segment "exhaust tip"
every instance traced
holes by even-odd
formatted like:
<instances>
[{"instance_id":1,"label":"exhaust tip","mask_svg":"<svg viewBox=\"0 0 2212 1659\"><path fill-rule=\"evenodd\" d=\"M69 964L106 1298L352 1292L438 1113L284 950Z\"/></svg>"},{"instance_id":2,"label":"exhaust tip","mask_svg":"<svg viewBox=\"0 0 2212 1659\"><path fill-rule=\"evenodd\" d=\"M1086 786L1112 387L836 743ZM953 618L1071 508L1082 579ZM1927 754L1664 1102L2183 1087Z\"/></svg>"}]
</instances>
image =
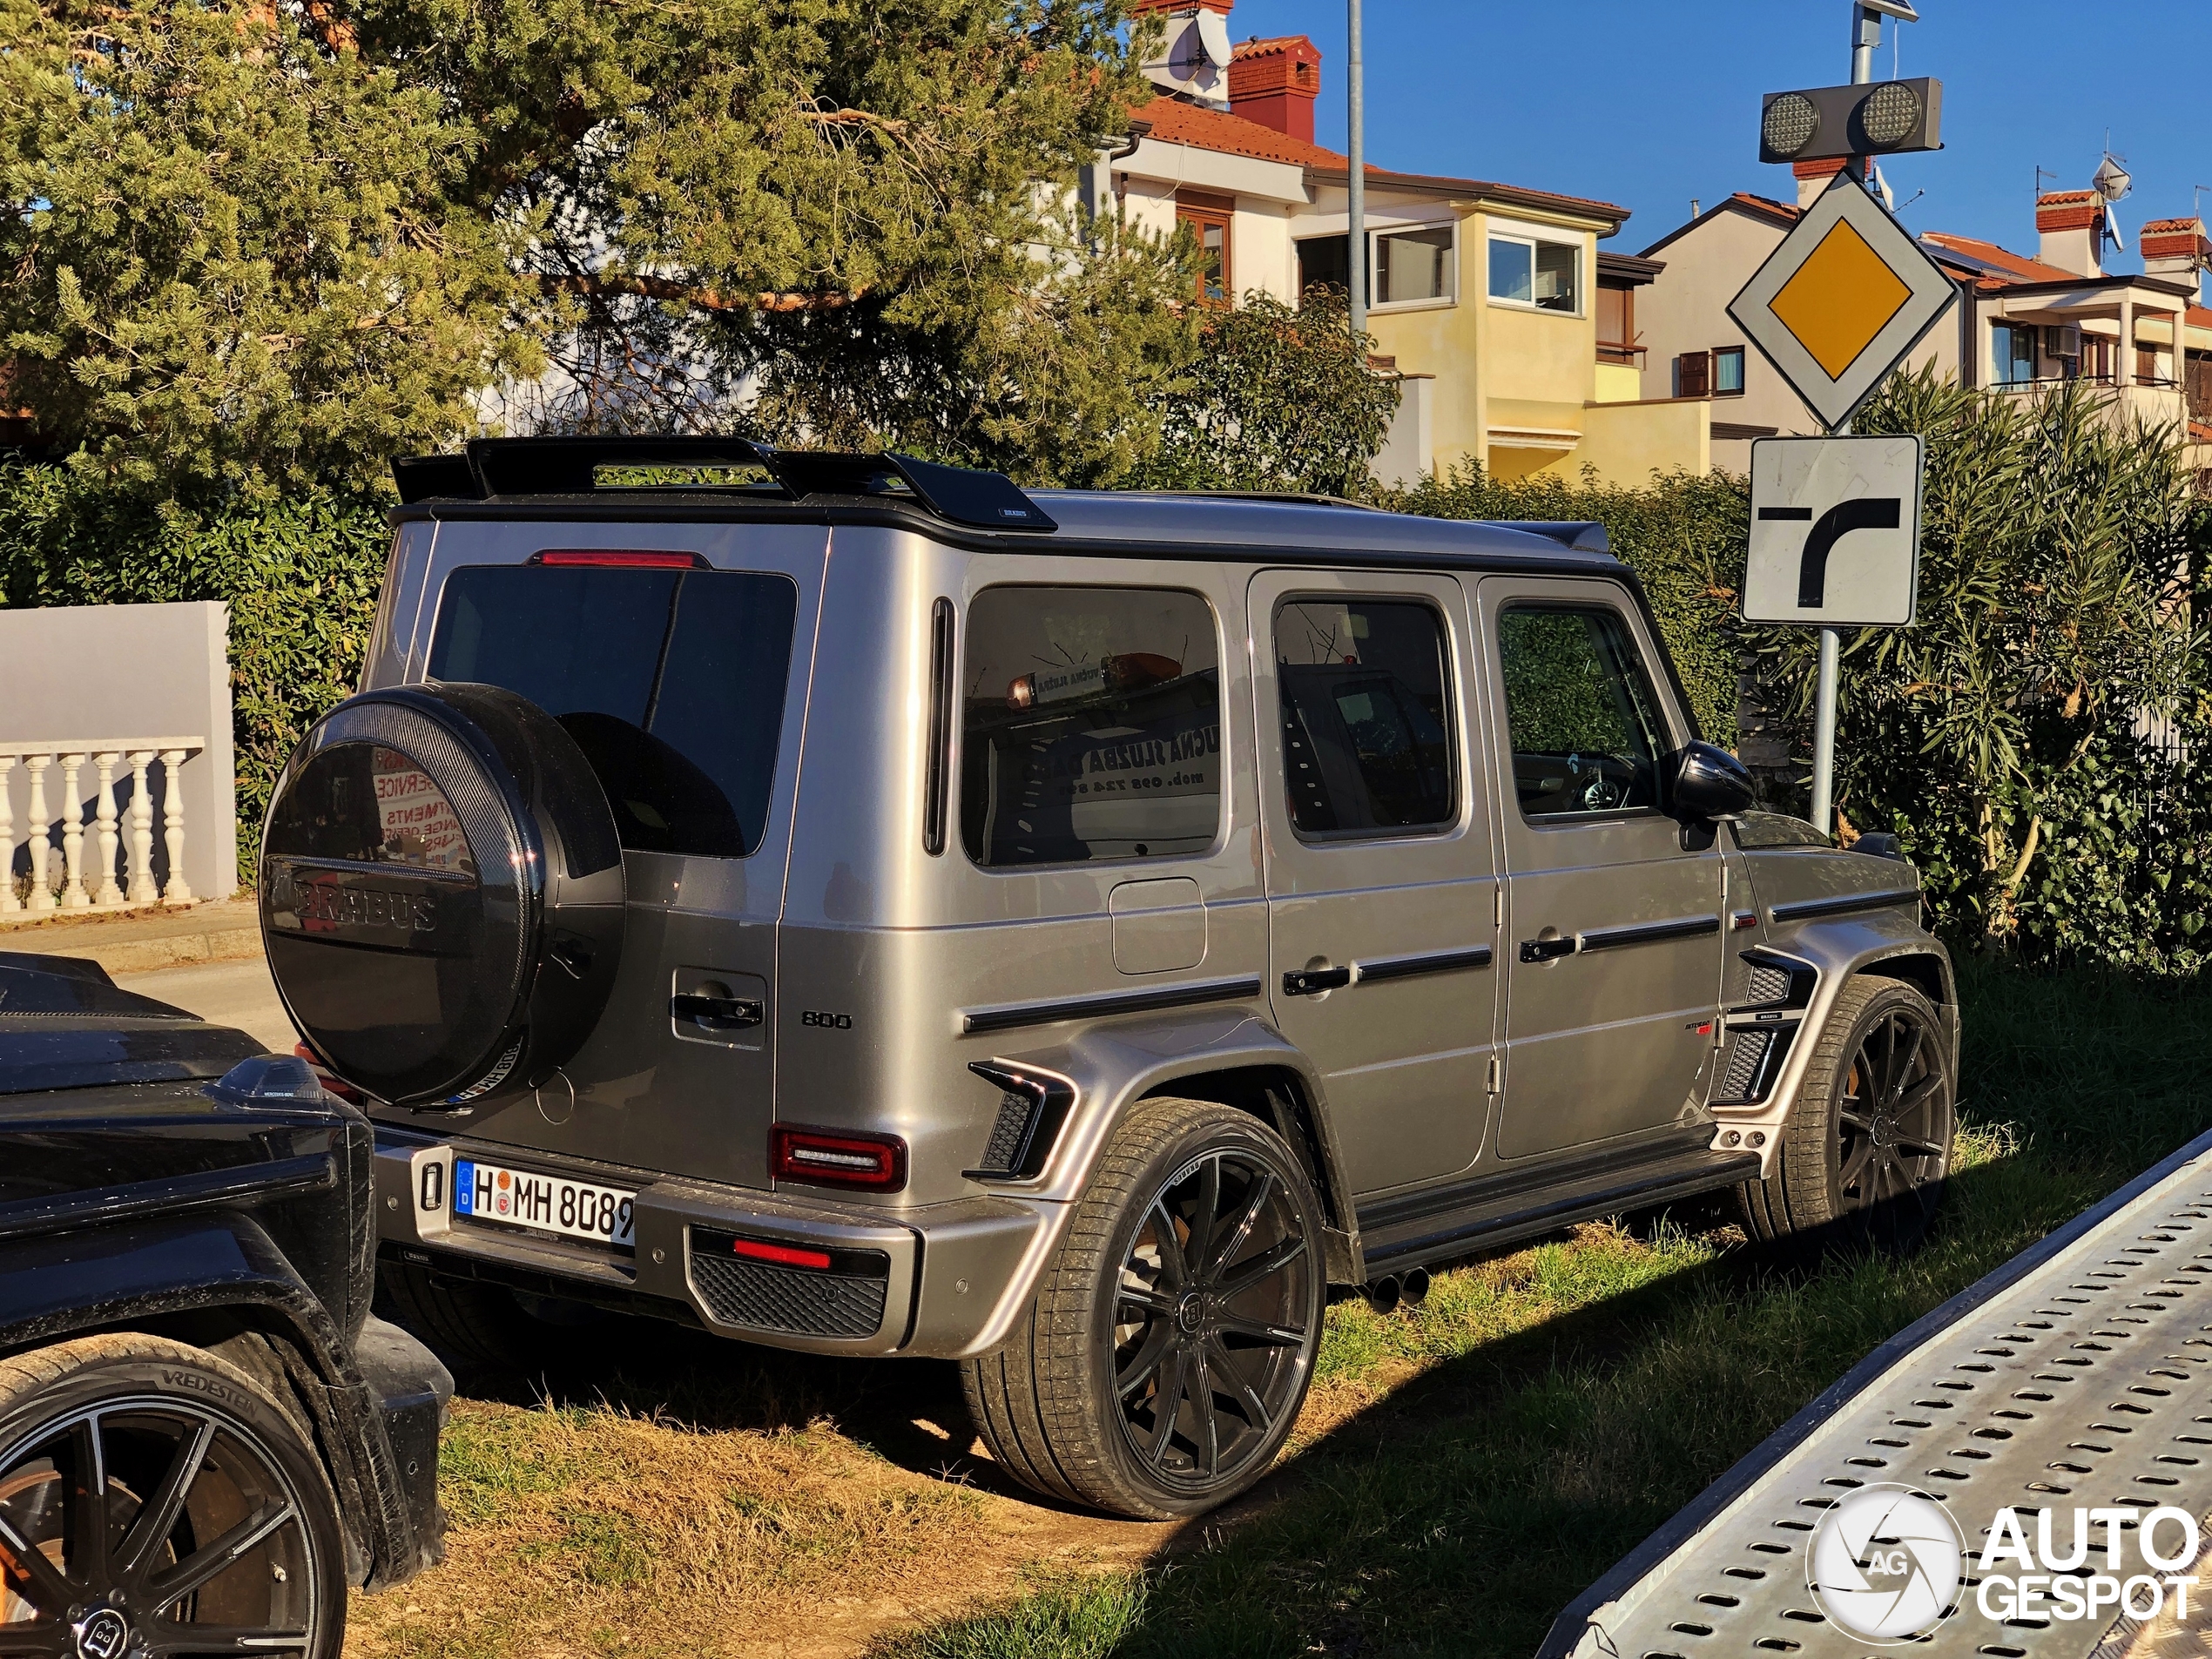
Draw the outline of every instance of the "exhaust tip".
<instances>
[{"instance_id":1,"label":"exhaust tip","mask_svg":"<svg viewBox=\"0 0 2212 1659\"><path fill-rule=\"evenodd\" d=\"M1416 1308L1423 1305L1429 1291L1431 1280L1427 1270L1416 1268L1404 1275L1400 1282L1400 1295L1403 1305L1409 1308Z\"/></svg>"},{"instance_id":2,"label":"exhaust tip","mask_svg":"<svg viewBox=\"0 0 2212 1659\"><path fill-rule=\"evenodd\" d=\"M1400 1281L1397 1276L1387 1276L1366 1286L1366 1294L1372 1308L1379 1314L1389 1314L1397 1309L1401 1300Z\"/></svg>"}]
</instances>

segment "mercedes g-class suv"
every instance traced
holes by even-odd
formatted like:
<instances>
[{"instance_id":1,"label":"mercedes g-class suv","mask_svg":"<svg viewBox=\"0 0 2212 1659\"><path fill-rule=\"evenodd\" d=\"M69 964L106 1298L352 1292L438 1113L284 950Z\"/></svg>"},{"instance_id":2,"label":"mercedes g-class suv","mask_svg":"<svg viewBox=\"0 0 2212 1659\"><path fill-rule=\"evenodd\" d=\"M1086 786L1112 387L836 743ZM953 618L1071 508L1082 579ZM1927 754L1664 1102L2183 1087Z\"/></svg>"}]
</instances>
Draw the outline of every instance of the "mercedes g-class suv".
<instances>
[{"instance_id":1,"label":"mercedes g-class suv","mask_svg":"<svg viewBox=\"0 0 2212 1659\"><path fill-rule=\"evenodd\" d=\"M417 1339L370 1314L374 1265L368 1121L325 1092L303 1061L116 986L97 964L61 956L0 954L0 1655L100 1659L253 1652L338 1659L350 1585L390 1586L440 1558L442 1521L435 1499L438 1437L452 1379Z\"/></svg>"},{"instance_id":2,"label":"mercedes g-class suv","mask_svg":"<svg viewBox=\"0 0 2212 1659\"><path fill-rule=\"evenodd\" d=\"M1909 867L1751 812L1748 776L1696 734L1641 590L1593 525L1444 523L1314 501L1020 490L1003 478L888 455L806 455L721 441L493 440L398 469L403 500L361 693L315 725L286 769L266 831L260 900L274 980L320 1062L374 1102L385 1283L409 1318L448 1351L501 1352L524 1317L595 1304L814 1352L958 1359L980 1433L1014 1476L1045 1493L1135 1516L1196 1514L1257 1480L1285 1440L1305 1393L1330 1288L1419 1289L1429 1265L1587 1218L1733 1186L1758 1235L1918 1231L1950 1157L1957 1001Z\"/></svg>"}]
</instances>

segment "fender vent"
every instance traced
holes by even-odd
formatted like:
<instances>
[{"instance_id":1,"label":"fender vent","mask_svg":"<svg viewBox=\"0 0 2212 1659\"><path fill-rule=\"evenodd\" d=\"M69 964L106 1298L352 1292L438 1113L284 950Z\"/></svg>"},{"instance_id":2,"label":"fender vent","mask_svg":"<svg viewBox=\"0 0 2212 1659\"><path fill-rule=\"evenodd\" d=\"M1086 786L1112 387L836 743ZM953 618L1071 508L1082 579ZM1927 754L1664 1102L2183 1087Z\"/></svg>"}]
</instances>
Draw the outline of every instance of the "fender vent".
<instances>
[{"instance_id":1,"label":"fender vent","mask_svg":"<svg viewBox=\"0 0 2212 1659\"><path fill-rule=\"evenodd\" d=\"M1791 974L1779 968L1756 961L1752 963L1744 1001L1748 1005L1764 1005L1781 1003L1787 999L1791 988Z\"/></svg>"},{"instance_id":2,"label":"fender vent","mask_svg":"<svg viewBox=\"0 0 2212 1659\"><path fill-rule=\"evenodd\" d=\"M1751 1099L1768 1052L1777 1033L1771 1029L1740 1031L1733 1036L1717 1098L1727 1103Z\"/></svg>"}]
</instances>

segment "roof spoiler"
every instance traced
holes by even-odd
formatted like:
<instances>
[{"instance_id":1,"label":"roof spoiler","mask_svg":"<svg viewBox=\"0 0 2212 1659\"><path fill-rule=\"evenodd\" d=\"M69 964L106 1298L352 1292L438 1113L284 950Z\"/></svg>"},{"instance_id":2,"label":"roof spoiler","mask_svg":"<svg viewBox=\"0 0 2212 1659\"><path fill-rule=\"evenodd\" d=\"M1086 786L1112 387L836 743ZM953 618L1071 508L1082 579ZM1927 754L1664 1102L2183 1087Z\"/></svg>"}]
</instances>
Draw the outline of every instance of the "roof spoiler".
<instances>
[{"instance_id":1,"label":"roof spoiler","mask_svg":"<svg viewBox=\"0 0 2212 1659\"><path fill-rule=\"evenodd\" d=\"M607 494L653 486L609 486L599 482L599 471L605 468L759 470L766 482L792 501L822 494L908 496L938 518L968 527L1005 531L1052 532L1058 525L1029 497L1002 474L941 465L894 453L877 455L786 450L739 438L573 436L472 440L462 455L401 458L392 463L401 502ZM729 485L673 483L669 489L729 489Z\"/></svg>"},{"instance_id":2,"label":"roof spoiler","mask_svg":"<svg viewBox=\"0 0 2212 1659\"><path fill-rule=\"evenodd\" d=\"M1608 532L1602 523L1595 522L1555 521L1486 521L1499 528L1541 536L1570 550L1602 553L1611 553Z\"/></svg>"}]
</instances>

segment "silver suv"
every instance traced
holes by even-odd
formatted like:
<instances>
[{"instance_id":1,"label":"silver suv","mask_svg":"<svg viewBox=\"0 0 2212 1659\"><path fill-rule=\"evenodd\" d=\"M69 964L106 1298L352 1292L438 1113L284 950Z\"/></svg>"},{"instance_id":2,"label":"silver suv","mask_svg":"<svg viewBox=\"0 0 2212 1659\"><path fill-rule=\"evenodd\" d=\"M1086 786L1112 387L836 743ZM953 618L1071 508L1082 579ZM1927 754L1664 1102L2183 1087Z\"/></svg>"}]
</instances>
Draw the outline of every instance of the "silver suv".
<instances>
[{"instance_id":1,"label":"silver suv","mask_svg":"<svg viewBox=\"0 0 2212 1659\"><path fill-rule=\"evenodd\" d=\"M1431 1265L1585 1218L1735 1187L1757 1235L1915 1238L1939 1192L1952 1148L1956 997L1909 866L1751 811L1748 779L1695 733L1641 590L1594 525L1447 523L1307 500L1020 491L1003 478L887 456L807 455L723 442L497 440L399 469L404 499L361 691L313 729L286 770L266 834L260 902L275 981L321 1063L374 1103L385 1286L406 1318L449 1352L511 1355L583 1305L667 1317L743 1340L822 1352L959 1359L979 1432L1013 1475L1046 1494L1135 1516L1197 1514L1257 1480L1286 1438L1304 1397L1331 1288L1417 1298Z\"/></svg>"}]
</instances>

